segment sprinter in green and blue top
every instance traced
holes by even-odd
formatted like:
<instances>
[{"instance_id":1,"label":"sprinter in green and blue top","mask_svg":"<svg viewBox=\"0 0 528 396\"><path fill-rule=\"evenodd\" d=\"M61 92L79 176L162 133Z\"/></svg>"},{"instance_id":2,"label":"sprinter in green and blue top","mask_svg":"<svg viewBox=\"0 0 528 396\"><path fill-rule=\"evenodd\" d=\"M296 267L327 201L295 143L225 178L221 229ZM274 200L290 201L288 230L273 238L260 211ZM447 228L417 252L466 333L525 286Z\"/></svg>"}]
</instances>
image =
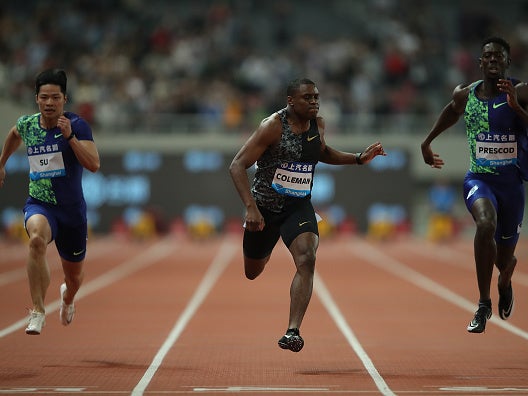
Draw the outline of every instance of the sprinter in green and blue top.
<instances>
[{"instance_id":1,"label":"sprinter in green and blue top","mask_svg":"<svg viewBox=\"0 0 528 396\"><path fill-rule=\"evenodd\" d=\"M36 100L40 113L21 117L8 133L0 157L0 188L4 185L6 175L5 164L9 158L23 142L25 146L30 166L29 181L29 196L24 207L24 223L29 239L29 251L27 269L33 308L30 313L29 322L25 330L28 335L39 335L45 322L44 298L50 283L50 272L46 257L47 246L51 241L55 242L61 261L64 274L64 282L60 287L61 304L59 315L62 325L71 324L75 311L74 298L83 280L83 265L86 253L87 229L86 207L82 189L82 173L84 168L96 173L100 165L98 152L94 142L91 129L87 122L74 113L63 111L67 98L66 92L67 80L65 72L59 69L51 69L38 74L35 85Z\"/></svg>"},{"instance_id":2,"label":"sprinter in green and blue top","mask_svg":"<svg viewBox=\"0 0 528 396\"><path fill-rule=\"evenodd\" d=\"M466 329L472 333L482 333L492 313L490 290L494 265L499 269L498 286L499 297L498 310L501 319L507 320L513 311L514 299L511 280L517 261L514 253L519 237L524 213L525 195L523 180L528 179L528 139L527 135L528 115L528 85L505 75L510 65L510 46L502 37L490 37L483 42L479 65L483 76L482 80L456 86L451 102L445 107L421 146L424 161L434 168L440 168L445 164L438 154L432 152L430 145L435 138L464 116L470 155L470 164L463 185L465 203L475 222L474 253L479 294L478 308Z\"/></svg>"},{"instance_id":3,"label":"sprinter in green and blue top","mask_svg":"<svg viewBox=\"0 0 528 396\"><path fill-rule=\"evenodd\" d=\"M504 91L491 99L480 99L475 92L484 83L483 79L469 85L469 93L465 110L464 116L470 153L470 173L477 174L501 175L501 181L518 181L519 176L518 153L518 137L526 132L526 127L522 120L508 104L507 95ZM520 81L508 79L514 86Z\"/></svg>"},{"instance_id":4,"label":"sprinter in green and blue top","mask_svg":"<svg viewBox=\"0 0 528 396\"><path fill-rule=\"evenodd\" d=\"M83 204L82 179L83 167L78 160L67 139L63 135L58 125L48 130L40 125L41 113L20 117L16 124L17 130L25 144L30 167L29 179L29 196L37 200L52 205L76 205ZM75 114L70 112L65 112L63 116L70 120L71 128L77 140L84 140L93 141L91 128L86 121Z\"/></svg>"}]
</instances>

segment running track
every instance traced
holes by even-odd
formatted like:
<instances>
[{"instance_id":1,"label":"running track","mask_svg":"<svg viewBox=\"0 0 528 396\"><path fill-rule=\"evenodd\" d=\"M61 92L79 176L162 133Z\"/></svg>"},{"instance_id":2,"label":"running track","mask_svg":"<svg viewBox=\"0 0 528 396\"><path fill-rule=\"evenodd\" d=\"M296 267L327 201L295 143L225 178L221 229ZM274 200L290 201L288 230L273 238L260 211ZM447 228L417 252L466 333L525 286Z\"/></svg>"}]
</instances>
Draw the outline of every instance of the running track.
<instances>
[{"instance_id":1,"label":"running track","mask_svg":"<svg viewBox=\"0 0 528 396\"><path fill-rule=\"evenodd\" d=\"M352 236L323 239L319 250L314 294L301 330L306 345L299 354L279 349L276 342L286 328L289 303L289 287L294 268L286 249L279 243L265 272L253 282L243 277L239 233L205 241L193 241L175 234L159 240L133 242L115 237L90 239L85 282L76 300L77 312L73 325L64 328L59 322L58 313L61 273L54 246L48 250L53 279L47 298L47 323L40 337L25 335L26 309L30 304L25 271L25 244L0 241L0 394L95 395L208 395L212 394L293 395L528 395L528 241L522 238L517 253L519 261L513 283L516 300L515 313L509 322L501 321L496 313L496 272L493 285L494 315L483 335L469 334L464 330L475 309L476 287L470 239L439 246L413 237L382 243Z\"/></svg>"}]
</instances>

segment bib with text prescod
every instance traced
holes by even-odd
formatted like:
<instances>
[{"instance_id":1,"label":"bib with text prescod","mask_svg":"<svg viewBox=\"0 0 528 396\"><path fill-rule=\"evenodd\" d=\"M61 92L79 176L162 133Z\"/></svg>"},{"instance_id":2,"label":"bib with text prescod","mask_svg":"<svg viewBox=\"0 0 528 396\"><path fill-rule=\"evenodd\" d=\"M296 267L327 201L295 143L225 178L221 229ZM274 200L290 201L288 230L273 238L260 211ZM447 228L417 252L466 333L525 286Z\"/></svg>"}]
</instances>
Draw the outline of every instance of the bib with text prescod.
<instances>
[{"instance_id":1,"label":"bib with text prescod","mask_svg":"<svg viewBox=\"0 0 528 396\"><path fill-rule=\"evenodd\" d=\"M30 168L30 180L37 180L45 178L53 178L67 175L66 174L62 152L58 151L58 146L54 144L55 145L39 146L29 147L27 151Z\"/></svg>"},{"instance_id":2,"label":"bib with text prescod","mask_svg":"<svg viewBox=\"0 0 528 396\"><path fill-rule=\"evenodd\" d=\"M476 137L476 159L477 165L484 166L502 166L516 164L517 162L517 143L515 134L506 134L480 133Z\"/></svg>"},{"instance_id":3,"label":"bib with text prescod","mask_svg":"<svg viewBox=\"0 0 528 396\"><path fill-rule=\"evenodd\" d=\"M304 197L310 194L312 184L313 174L315 166L313 163L291 162L283 162L276 171L273 179L272 186L279 194L295 197Z\"/></svg>"}]
</instances>

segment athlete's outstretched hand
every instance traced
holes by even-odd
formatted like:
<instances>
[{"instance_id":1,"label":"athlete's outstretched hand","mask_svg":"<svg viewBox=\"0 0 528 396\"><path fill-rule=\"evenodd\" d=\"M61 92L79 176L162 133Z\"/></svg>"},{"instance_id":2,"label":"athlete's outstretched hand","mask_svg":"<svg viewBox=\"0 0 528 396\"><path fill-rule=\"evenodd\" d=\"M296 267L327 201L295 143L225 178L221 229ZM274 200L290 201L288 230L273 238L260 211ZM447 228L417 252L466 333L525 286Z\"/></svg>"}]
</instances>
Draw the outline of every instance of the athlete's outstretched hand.
<instances>
[{"instance_id":1,"label":"athlete's outstretched hand","mask_svg":"<svg viewBox=\"0 0 528 396\"><path fill-rule=\"evenodd\" d=\"M383 156L387 156L382 145L379 141L370 145L362 152L361 157L361 163L365 164L369 162L375 157L379 155Z\"/></svg>"}]
</instances>

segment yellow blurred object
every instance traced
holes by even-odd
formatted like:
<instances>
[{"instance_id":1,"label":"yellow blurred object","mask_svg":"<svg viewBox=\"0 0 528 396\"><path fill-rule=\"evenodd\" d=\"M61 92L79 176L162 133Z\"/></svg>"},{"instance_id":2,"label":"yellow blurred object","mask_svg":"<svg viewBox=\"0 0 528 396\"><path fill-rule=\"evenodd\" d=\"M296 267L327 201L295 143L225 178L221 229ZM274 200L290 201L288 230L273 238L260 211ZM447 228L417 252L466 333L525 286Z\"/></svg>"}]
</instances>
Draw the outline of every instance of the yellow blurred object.
<instances>
[{"instance_id":1,"label":"yellow blurred object","mask_svg":"<svg viewBox=\"0 0 528 396\"><path fill-rule=\"evenodd\" d=\"M333 225L327 220L324 218L318 222L318 226L319 236L323 238L329 236L333 233L334 229Z\"/></svg>"},{"instance_id":2,"label":"yellow blurred object","mask_svg":"<svg viewBox=\"0 0 528 396\"><path fill-rule=\"evenodd\" d=\"M15 221L8 225L5 230L5 234L7 238L14 241L27 242L28 240L28 236L23 223L23 219L21 217L20 221Z\"/></svg>"},{"instance_id":3,"label":"yellow blurred object","mask_svg":"<svg viewBox=\"0 0 528 396\"><path fill-rule=\"evenodd\" d=\"M132 225L131 230L133 236L142 239L148 239L157 236L155 220L151 215L147 213L143 213L135 224Z\"/></svg>"},{"instance_id":4,"label":"yellow blurred object","mask_svg":"<svg viewBox=\"0 0 528 396\"><path fill-rule=\"evenodd\" d=\"M241 102L237 99L231 99L227 104L224 115L224 124L229 128L235 128L241 125L243 113Z\"/></svg>"},{"instance_id":5,"label":"yellow blurred object","mask_svg":"<svg viewBox=\"0 0 528 396\"><path fill-rule=\"evenodd\" d=\"M455 232L455 225L452 216L447 215L443 214L435 214L431 216L428 225L428 229L427 236L429 240L436 242L449 240L454 236Z\"/></svg>"},{"instance_id":6,"label":"yellow blurred object","mask_svg":"<svg viewBox=\"0 0 528 396\"><path fill-rule=\"evenodd\" d=\"M195 238L200 239L205 239L214 235L216 231L214 225L210 222L204 219L202 219L188 226L188 230L190 235Z\"/></svg>"},{"instance_id":7,"label":"yellow blurred object","mask_svg":"<svg viewBox=\"0 0 528 396\"><path fill-rule=\"evenodd\" d=\"M390 239L394 237L396 228L393 222L380 220L381 221L374 221L370 223L368 227L367 236L376 240L386 240Z\"/></svg>"}]
</instances>

